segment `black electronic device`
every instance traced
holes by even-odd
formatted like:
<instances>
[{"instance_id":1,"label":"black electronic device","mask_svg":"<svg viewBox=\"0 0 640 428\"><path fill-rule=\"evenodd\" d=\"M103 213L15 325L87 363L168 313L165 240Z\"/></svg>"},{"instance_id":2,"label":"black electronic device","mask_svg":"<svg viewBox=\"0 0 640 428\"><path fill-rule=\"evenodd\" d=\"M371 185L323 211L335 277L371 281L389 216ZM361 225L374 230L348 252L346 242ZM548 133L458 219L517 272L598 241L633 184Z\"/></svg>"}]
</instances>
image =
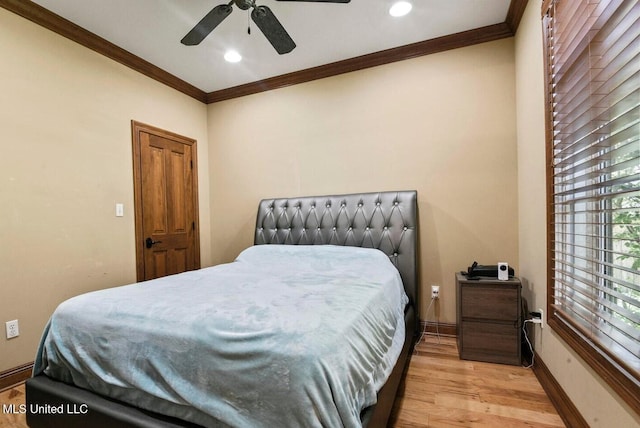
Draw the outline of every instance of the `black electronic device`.
<instances>
[{"instance_id":1,"label":"black electronic device","mask_svg":"<svg viewBox=\"0 0 640 428\"><path fill-rule=\"evenodd\" d=\"M466 272L462 271L461 273L469 277L470 278L483 277L498 278L499 272L499 265L479 265L475 260L472 265L468 267ZM510 278L514 276L515 273L513 268L509 266L508 269L508 274Z\"/></svg>"}]
</instances>

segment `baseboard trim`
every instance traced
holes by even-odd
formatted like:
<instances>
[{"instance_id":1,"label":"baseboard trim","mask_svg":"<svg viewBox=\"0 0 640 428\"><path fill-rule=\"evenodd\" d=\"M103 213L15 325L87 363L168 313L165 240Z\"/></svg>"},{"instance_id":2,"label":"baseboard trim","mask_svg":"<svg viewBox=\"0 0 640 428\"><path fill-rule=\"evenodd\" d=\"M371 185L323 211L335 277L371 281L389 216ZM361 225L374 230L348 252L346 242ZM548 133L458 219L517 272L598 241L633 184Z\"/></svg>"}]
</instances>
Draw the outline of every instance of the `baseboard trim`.
<instances>
[{"instance_id":1,"label":"baseboard trim","mask_svg":"<svg viewBox=\"0 0 640 428\"><path fill-rule=\"evenodd\" d=\"M3 391L12 387L22 382L31 377L32 372L34 364L35 363L31 362L26 364L10 369L0 373L0 391Z\"/></svg>"},{"instance_id":2,"label":"baseboard trim","mask_svg":"<svg viewBox=\"0 0 640 428\"><path fill-rule=\"evenodd\" d=\"M428 334L439 334L445 336L457 336L457 325L455 324L439 322L427 321L421 320L420 323L421 332L424 332Z\"/></svg>"},{"instance_id":3,"label":"baseboard trim","mask_svg":"<svg viewBox=\"0 0 640 428\"><path fill-rule=\"evenodd\" d=\"M550 371L538 354L534 352L535 357L534 362L533 371L560 416L568 427L577 428L589 428L589 424L585 420Z\"/></svg>"}]
</instances>

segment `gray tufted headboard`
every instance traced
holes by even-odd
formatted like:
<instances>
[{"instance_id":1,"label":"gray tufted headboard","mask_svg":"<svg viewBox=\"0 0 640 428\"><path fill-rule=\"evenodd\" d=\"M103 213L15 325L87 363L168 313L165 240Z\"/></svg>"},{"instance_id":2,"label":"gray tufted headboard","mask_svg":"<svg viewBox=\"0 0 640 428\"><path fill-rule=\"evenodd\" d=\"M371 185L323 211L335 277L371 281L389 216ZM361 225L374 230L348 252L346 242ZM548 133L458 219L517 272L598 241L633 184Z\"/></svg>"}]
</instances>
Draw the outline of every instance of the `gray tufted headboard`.
<instances>
[{"instance_id":1,"label":"gray tufted headboard","mask_svg":"<svg viewBox=\"0 0 640 428\"><path fill-rule=\"evenodd\" d=\"M407 294L413 307L418 311L418 277L417 258L418 244L417 191L391 191L386 192L271 199L265 199L260 202L257 217L254 244L319 245L325 244L375 248L388 255L401 274Z\"/></svg>"}]
</instances>

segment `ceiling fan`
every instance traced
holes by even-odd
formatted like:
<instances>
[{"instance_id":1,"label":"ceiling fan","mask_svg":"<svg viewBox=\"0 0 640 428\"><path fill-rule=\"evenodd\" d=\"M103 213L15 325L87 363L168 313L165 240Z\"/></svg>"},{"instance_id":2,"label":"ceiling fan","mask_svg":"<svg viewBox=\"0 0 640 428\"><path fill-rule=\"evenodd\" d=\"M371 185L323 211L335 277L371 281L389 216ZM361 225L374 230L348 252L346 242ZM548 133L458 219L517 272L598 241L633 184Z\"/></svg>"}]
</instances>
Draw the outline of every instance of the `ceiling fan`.
<instances>
[{"instance_id":1,"label":"ceiling fan","mask_svg":"<svg viewBox=\"0 0 640 428\"><path fill-rule=\"evenodd\" d=\"M290 52L296 47L295 43L275 16L269 7L256 4L255 0L232 0L227 4L222 4L215 7L181 40L181 43L188 46L197 45L213 31L232 11L232 4L240 9L245 11L252 7L251 18L279 54L285 54ZM351 0L276 0L280 1L324 2L331 3L349 3Z\"/></svg>"}]
</instances>

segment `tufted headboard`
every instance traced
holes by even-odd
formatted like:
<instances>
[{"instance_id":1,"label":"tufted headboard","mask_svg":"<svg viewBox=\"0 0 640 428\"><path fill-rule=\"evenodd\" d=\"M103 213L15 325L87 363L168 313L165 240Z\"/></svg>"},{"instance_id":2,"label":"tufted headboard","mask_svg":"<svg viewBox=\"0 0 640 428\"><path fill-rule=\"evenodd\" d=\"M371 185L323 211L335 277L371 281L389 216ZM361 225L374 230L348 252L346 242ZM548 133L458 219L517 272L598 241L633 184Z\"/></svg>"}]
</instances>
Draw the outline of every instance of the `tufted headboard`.
<instances>
[{"instance_id":1,"label":"tufted headboard","mask_svg":"<svg viewBox=\"0 0 640 428\"><path fill-rule=\"evenodd\" d=\"M399 271L412 306L418 311L418 275L417 258L418 244L417 191L391 191L386 192L271 199L265 199L260 202L257 217L254 244L319 245L326 244L374 248L378 249L387 254Z\"/></svg>"}]
</instances>

